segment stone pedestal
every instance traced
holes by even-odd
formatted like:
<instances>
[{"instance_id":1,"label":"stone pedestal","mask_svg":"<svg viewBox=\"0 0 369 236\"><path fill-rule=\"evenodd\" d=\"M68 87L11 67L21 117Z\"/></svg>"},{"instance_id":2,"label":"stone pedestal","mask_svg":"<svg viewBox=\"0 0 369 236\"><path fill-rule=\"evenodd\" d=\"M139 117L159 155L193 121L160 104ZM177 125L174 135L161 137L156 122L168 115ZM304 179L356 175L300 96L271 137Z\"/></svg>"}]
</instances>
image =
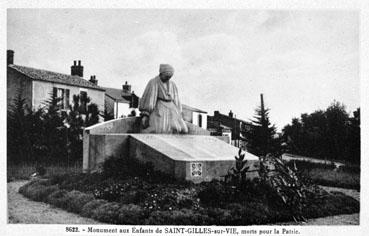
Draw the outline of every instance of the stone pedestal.
<instances>
[{"instance_id":1,"label":"stone pedestal","mask_svg":"<svg viewBox=\"0 0 369 236\"><path fill-rule=\"evenodd\" d=\"M98 124L94 126L87 128L84 133L84 144L83 172L89 172L98 170L105 160L111 156L124 158L130 156L138 159L144 162L151 162L156 169L172 175L179 179L184 179L192 181L196 183L204 181L210 181L213 179L220 179L225 176L230 168L235 165L235 157L238 153L238 148L228 144L224 137L210 136L208 131L188 123L190 134L185 135L139 134L139 123L138 118L134 118L119 119ZM250 166L249 172L255 170L247 175L250 179L256 177L259 166L259 162L258 157L246 152L245 158Z\"/></svg>"},{"instance_id":2,"label":"stone pedestal","mask_svg":"<svg viewBox=\"0 0 369 236\"><path fill-rule=\"evenodd\" d=\"M225 176L230 168L235 165L235 156L238 152L238 148L228 144L212 136L188 135L132 134L129 141L129 152L131 157L134 157L144 162L151 162L156 169L172 175L179 179L184 179L192 181L196 183L204 181L209 181L213 179L220 179ZM246 152L245 158L248 162L249 170L256 170L258 167L258 157ZM250 172L248 177L252 178L256 176L256 172Z\"/></svg>"}]
</instances>

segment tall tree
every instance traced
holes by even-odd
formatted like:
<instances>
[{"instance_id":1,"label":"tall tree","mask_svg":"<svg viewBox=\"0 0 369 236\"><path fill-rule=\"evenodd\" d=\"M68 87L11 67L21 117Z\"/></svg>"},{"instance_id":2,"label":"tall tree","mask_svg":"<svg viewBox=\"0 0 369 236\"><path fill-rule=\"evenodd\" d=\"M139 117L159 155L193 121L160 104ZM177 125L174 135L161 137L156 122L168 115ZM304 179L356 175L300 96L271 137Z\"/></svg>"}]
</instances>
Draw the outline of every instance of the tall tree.
<instances>
[{"instance_id":1,"label":"tall tree","mask_svg":"<svg viewBox=\"0 0 369 236\"><path fill-rule=\"evenodd\" d=\"M357 108L357 110L353 112L353 116L349 120L349 133L348 142L349 156L349 160L354 163L359 163L360 165L360 155L361 157L360 148L360 121L360 108Z\"/></svg>"},{"instance_id":2,"label":"tall tree","mask_svg":"<svg viewBox=\"0 0 369 236\"><path fill-rule=\"evenodd\" d=\"M270 123L269 116L269 109L264 107L263 95L261 93L261 105L255 110L256 114L252 120L251 130L246 131L245 135L247 139L247 147L248 151L258 156L264 156L269 153L277 154L280 149L280 143L276 133L276 127Z\"/></svg>"},{"instance_id":3,"label":"tall tree","mask_svg":"<svg viewBox=\"0 0 369 236\"><path fill-rule=\"evenodd\" d=\"M32 157L31 152L32 149L30 141L30 135L31 127L28 121L28 115L30 111L26 106L25 100L22 96L22 91L23 90L19 89L15 98L11 102L8 106L7 117L7 142L8 162L19 162L23 160L28 159Z\"/></svg>"},{"instance_id":4,"label":"tall tree","mask_svg":"<svg viewBox=\"0 0 369 236\"><path fill-rule=\"evenodd\" d=\"M319 110L309 114L302 114L300 119L294 118L291 123L283 128L283 137L284 141L287 145L287 151L296 154L314 157L324 159L333 159L344 160L352 162L360 162L360 109L358 109L354 112L353 117L350 117L343 104L336 101L334 101L325 111Z\"/></svg>"},{"instance_id":5,"label":"tall tree","mask_svg":"<svg viewBox=\"0 0 369 236\"><path fill-rule=\"evenodd\" d=\"M349 116L345 109L344 105L336 101L334 101L327 109L325 113L326 114L327 124L327 148L329 152L328 155L333 159L346 159L347 155L348 155L347 151L348 151L347 147L348 131Z\"/></svg>"},{"instance_id":6,"label":"tall tree","mask_svg":"<svg viewBox=\"0 0 369 236\"><path fill-rule=\"evenodd\" d=\"M46 156L44 161L49 161L49 162L57 160L62 160L66 155L67 150L65 145L66 141L66 132L64 128L63 121L65 117L65 113L62 112L58 103L63 98L58 98L55 92L51 92L49 98L44 102L45 112L42 117L43 121L43 127L44 133L43 131L45 146L47 147L46 152Z\"/></svg>"}]
</instances>

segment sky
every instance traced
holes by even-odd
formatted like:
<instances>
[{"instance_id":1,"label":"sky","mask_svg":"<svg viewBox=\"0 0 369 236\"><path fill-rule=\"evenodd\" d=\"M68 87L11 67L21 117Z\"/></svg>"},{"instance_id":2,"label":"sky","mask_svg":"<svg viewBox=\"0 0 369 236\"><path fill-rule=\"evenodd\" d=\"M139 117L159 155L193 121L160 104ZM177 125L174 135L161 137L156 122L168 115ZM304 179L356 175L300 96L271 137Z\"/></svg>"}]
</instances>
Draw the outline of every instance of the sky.
<instances>
[{"instance_id":1,"label":"sky","mask_svg":"<svg viewBox=\"0 0 369 236\"><path fill-rule=\"evenodd\" d=\"M182 103L207 111L210 116L216 109L227 115L230 110L239 118L248 121L253 118L256 109L260 104L260 94L263 93L265 105L270 109L270 120L280 130L295 117L321 109L325 109L335 100L343 103L350 113L360 106L359 51L359 12L345 10L312 10L308 11L296 10L229 10L113 9L9 9L7 13L7 48L15 51L15 64L69 74L73 60L81 60L84 67L84 78L89 79L90 75L95 75L100 86L119 88L127 81L137 95L141 96L147 82L158 74L159 64L164 63L170 64L176 69L172 80L177 85Z\"/></svg>"}]
</instances>

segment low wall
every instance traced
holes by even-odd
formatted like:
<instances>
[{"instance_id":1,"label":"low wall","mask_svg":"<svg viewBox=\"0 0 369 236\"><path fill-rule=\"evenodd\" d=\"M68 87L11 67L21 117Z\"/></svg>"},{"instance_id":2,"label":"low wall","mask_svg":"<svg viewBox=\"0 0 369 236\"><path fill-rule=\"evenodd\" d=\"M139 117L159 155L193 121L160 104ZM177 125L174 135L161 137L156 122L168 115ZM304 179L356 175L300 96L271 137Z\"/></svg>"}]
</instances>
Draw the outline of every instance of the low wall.
<instances>
[{"instance_id":1,"label":"low wall","mask_svg":"<svg viewBox=\"0 0 369 236\"><path fill-rule=\"evenodd\" d=\"M94 125L86 128L85 131L88 134L102 134L125 133L141 133L141 118L139 117L131 117L127 118L124 118L116 119ZM201 128L188 122L186 122L186 124L188 128L188 134L195 135L210 135L210 131Z\"/></svg>"},{"instance_id":2,"label":"low wall","mask_svg":"<svg viewBox=\"0 0 369 236\"><path fill-rule=\"evenodd\" d=\"M86 157L83 162L83 171L85 172L94 171L98 170L106 159L110 157L123 157L129 155L129 134L95 134L93 135L89 135L88 153L84 154Z\"/></svg>"},{"instance_id":3,"label":"low wall","mask_svg":"<svg viewBox=\"0 0 369 236\"><path fill-rule=\"evenodd\" d=\"M131 117L127 118L121 118L112 120L94 125L86 128L85 131L88 134L107 134L128 133L140 133L141 129L140 124L140 118L138 117Z\"/></svg>"}]
</instances>

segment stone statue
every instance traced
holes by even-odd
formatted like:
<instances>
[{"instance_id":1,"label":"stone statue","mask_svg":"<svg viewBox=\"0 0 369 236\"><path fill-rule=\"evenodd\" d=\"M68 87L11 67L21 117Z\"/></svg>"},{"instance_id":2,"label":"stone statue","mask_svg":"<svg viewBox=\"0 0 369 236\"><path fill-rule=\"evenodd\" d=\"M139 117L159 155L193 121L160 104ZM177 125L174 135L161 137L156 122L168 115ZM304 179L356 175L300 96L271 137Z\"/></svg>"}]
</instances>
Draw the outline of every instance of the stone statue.
<instances>
[{"instance_id":1,"label":"stone statue","mask_svg":"<svg viewBox=\"0 0 369 236\"><path fill-rule=\"evenodd\" d=\"M139 108L142 118L141 122L143 129L142 133L187 133L188 129L182 117L182 107L178 95L178 91L175 83L170 80L174 73L173 67L167 64L160 64L159 75L149 81L146 87L139 104Z\"/></svg>"}]
</instances>

